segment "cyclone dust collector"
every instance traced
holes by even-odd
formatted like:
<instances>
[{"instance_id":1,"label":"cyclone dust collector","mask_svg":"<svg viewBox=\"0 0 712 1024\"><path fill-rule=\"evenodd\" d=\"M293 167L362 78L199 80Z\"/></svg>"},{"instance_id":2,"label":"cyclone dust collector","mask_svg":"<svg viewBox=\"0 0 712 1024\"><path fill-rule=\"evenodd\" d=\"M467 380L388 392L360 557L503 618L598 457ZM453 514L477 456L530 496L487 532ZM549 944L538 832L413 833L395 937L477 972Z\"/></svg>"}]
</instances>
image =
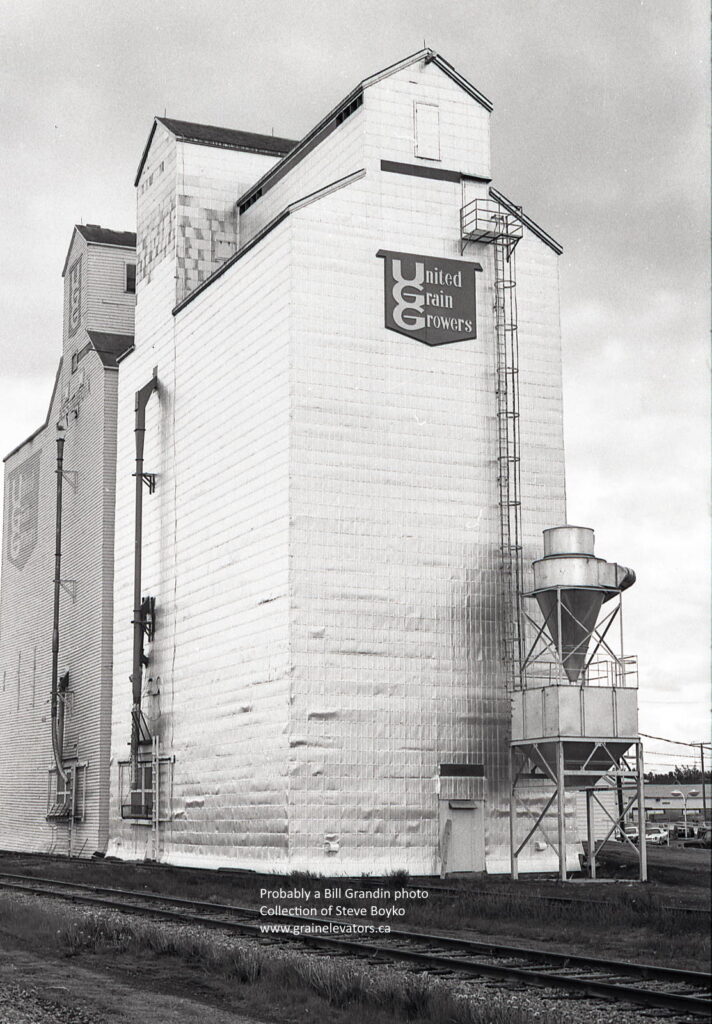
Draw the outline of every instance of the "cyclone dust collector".
<instances>
[{"instance_id":1,"label":"cyclone dust collector","mask_svg":"<svg viewBox=\"0 0 712 1024\"><path fill-rule=\"evenodd\" d=\"M635 802L642 809L642 754L637 721L637 660L623 653L621 594L636 581L633 570L594 556L594 530L568 525L544 530L544 557L533 563L534 589L522 595L527 644L512 702L512 788L510 804L511 872L517 877L519 856L537 834L544 837L544 845L555 845L562 880L567 876L565 790L583 790L587 793L589 866L595 877L594 808L598 804L610 820L609 836L618 829ZM517 834L517 806L530 815L525 793L543 785L555 788L521 842ZM612 814L601 797L607 787L621 793L617 814ZM547 814L557 812L556 840L546 831ZM641 879L645 876L645 843L635 850L640 859Z\"/></svg>"}]
</instances>

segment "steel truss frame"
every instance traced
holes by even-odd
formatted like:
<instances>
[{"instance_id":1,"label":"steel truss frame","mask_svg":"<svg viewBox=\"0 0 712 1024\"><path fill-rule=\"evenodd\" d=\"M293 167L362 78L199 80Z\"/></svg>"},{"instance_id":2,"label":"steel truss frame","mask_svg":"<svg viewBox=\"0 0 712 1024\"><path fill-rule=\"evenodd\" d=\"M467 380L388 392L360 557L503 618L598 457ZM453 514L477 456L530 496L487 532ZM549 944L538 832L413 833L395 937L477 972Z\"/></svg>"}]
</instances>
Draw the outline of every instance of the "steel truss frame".
<instances>
[{"instance_id":1,"label":"steel truss frame","mask_svg":"<svg viewBox=\"0 0 712 1024\"><path fill-rule=\"evenodd\" d=\"M647 861L645 840L634 845L622 830L626 817L635 806L644 835L644 785L643 744L639 738L630 738L629 749L635 747L634 758L627 755L617 757L607 748L610 742L620 743L620 737L555 737L550 739L518 741L510 745L510 860L511 878L518 879L518 857L538 832L557 855L559 879L567 880L565 820L565 791L579 791L581 779L600 772L599 783L594 787L585 787L587 806L587 861L589 877L596 879L595 804L599 806L611 823L602 845L617 831L636 853L639 865L639 879L647 881ZM537 817L522 800L525 779L531 783L533 777L538 783L548 781L554 788ZM591 743L591 751L581 767L573 769L567 767L567 746L574 743L579 749L582 741ZM599 794L612 789L626 794L614 817L599 798ZM518 843L516 807L521 808L533 823L522 841ZM553 804L557 819L557 842L553 842L542 826ZM556 755L554 768L541 749L545 746L550 750L554 745ZM601 773L601 758L607 759L610 767Z\"/></svg>"},{"instance_id":2,"label":"steel truss frame","mask_svg":"<svg viewBox=\"0 0 712 1024\"><path fill-rule=\"evenodd\" d=\"M565 671L565 660L587 648L591 639L595 645L586 660L580 676L584 684L595 684L596 679L589 679L589 671L592 666L598 666L604 662L613 668L613 685L625 686L627 676L635 676L637 681L637 658L616 653L606 638L616 619L619 625L618 646L623 651L623 627L622 596L618 594L612 606L596 624L593 629L588 629L561 600L560 594L568 588L558 587L556 604L552 606L547 618L539 622L527 611L525 601L535 599L535 592L523 594L521 613L525 628L530 627L534 637L522 659L519 684L524 688L527 671L541 685L541 676L537 680L533 666L549 666L548 684L579 685L570 683ZM563 628L564 616L582 628L585 634L577 646L565 655L563 649ZM558 647L545 632L554 614L558 616Z\"/></svg>"}]
</instances>

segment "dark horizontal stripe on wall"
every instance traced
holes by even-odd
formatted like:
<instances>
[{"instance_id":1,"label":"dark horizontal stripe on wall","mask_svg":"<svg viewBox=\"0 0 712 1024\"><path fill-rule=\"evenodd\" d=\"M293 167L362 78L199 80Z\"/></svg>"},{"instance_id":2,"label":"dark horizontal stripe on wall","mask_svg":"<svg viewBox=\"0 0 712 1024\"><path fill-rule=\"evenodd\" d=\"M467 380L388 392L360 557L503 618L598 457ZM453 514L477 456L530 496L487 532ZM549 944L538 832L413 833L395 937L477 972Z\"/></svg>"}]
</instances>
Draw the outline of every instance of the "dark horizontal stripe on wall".
<instances>
[{"instance_id":1,"label":"dark horizontal stripe on wall","mask_svg":"<svg viewBox=\"0 0 712 1024\"><path fill-rule=\"evenodd\" d=\"M478 181L484 183L489 183L491 179L433 167L381 160L381 170L389 172L421 177L458 183L463 180Z\"/></svg>"},{"instance_id":2,"label":"dark horizontal stripe on wall","mask_svg":"<svg viewBox=\"0 0 712 1024\"><path fill-rule=\"evenodd\" d=\"M451 764L440 764L440 777L474 777L483 778L485 774L483 764Z\"/></svg>"}]
</instances>

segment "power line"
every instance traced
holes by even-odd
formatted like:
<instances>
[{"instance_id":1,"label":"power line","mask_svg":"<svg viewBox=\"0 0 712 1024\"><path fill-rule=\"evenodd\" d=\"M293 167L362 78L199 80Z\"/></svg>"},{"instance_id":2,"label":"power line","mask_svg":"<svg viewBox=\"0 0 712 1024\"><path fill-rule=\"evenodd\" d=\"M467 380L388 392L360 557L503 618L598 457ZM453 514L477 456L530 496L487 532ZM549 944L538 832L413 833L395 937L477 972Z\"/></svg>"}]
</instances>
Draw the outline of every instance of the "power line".
<instances>
[{"instance_id":1,"label":"power line","mask_svg":"<svg viewBox=\"0 0 712 1024\"><path fill-rule=\"evenodd\" d=\"M699 759L699 748L697 752L687 751L675 751L675 752L667 750L659 751L661 750L646 750L646 754L660 754L667 757L677 757L685 759L691 759L695 760Z\"/></svg>"},{"instance_id":2,"label":"power line","mask_svg":"<svg viewBox=\"0 0 712 1024\"><path fill-rule=\"evenodd\" d=\"M680 745L692 747L699 749L702 746L706 748L712 749L712 743L705 743L674 740L666 737L656 736L640 732L640 735L646 738L651 739L658 740L676 745Z\"/></svg>"},{"instance_id":3,"label":"power line","mask_svg":"<svg viewBox=\"0 0 712 1024\"><path fill-rule=\"evenodd\" d=\"M675 753L660 751L646 751L646 757L653 756L658 756L670 760L674 760L676 759L683 762L689 762L696 763L700 761L699 755L696 756L689 754L675 752Z\"/></svg>"}]
</instances>

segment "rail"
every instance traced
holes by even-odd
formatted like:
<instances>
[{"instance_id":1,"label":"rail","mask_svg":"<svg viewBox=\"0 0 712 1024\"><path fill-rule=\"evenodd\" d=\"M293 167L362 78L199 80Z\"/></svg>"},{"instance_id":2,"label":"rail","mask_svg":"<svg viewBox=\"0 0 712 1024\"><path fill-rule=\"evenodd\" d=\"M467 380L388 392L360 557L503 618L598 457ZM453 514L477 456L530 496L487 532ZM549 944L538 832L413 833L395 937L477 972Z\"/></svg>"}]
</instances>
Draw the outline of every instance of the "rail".
<instances>
[{"instance_id":1,"label":"rail","mask_svg":"<svg viewBox=\"0 0 712 1024\"><path fill-rule=\"evenodd\" d=\"M565 990L576 996L611 999L670 1011L710 1017L712 976L706 973L521 947L397 929L366 942L314 934L294 934L295 927L314 926L314 919L289 915L274 915L289 924L293 931L272 929L271 939L282 942L299 941L333 956L334 948L362 957L411 962L440 973L445 971L467 977L488 977ZM258 909L164 895L25 876L0 874L0 888L67 900L145 916L156 916L172 921L251 934L265 939L267 930ZM188 908L200 909L201 913L188 913Z\"/></svg>"},{"instance_id":2,"label":"rail","mask_svg":"<svg viewBox=\"0 0 712 1024\"><path fill-rule=\"evenodd\" d=\"M598 658L590 662L579 678L572 682L568 677L559 660L541 657L528 663L523 672L523 689L554 685L578 687L583 686L638 689L638 655L627 655L618 659Z\"/></svg>"}]
</instances>

